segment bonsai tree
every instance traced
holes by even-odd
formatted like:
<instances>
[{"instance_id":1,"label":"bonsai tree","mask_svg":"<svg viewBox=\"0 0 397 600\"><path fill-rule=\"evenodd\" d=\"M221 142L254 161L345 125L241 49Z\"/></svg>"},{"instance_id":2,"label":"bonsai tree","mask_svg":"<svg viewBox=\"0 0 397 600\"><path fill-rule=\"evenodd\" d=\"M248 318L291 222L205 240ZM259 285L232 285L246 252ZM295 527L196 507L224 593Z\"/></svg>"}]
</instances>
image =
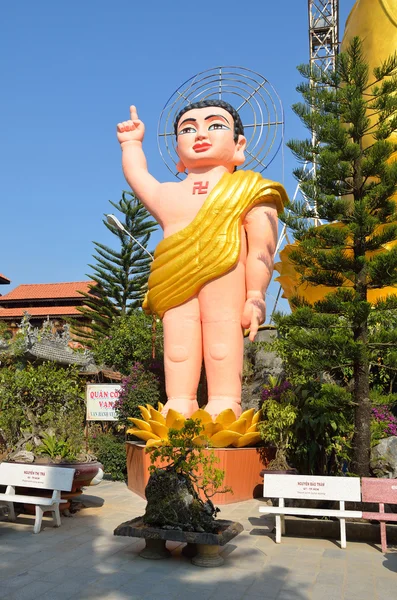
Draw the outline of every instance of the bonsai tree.
<instances>
[{"instance_id":1,"label":"bonsai tree","mask_svg":"<svg viewBox=\"0 0 397 600\"><path fill-rule=\"evenodd\" d=\"M144 522L149 525L168 528L178 528L186 531L209 532L215 532L217 528L215 518L218 509L213 505L211 498L215 493L231 491L222 487L225 473L214 465L219 461L212 450L204 452L202 448L193 445L193 439L201 435L203 428L199 421L187 419L181 429L169 429L168 445L147 447L151 459L150 476L146 489L146 495L148 503L144 517ZM156 466L157 461L163 466Z\"/></svg>"}]
</instances>

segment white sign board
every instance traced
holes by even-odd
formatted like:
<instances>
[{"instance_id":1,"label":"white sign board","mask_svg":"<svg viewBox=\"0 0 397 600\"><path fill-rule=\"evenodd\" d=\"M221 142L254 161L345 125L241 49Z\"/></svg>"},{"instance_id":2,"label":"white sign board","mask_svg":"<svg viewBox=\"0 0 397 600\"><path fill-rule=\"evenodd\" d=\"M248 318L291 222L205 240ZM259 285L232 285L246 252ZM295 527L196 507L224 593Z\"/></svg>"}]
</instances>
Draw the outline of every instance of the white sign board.
<instances>
[{"instance_id":1,"label":"white sign board","mask_svg":"<svg viewBox=\"0 0 397 600\"><path fill-rule=\"evenodd\" d=\"M264 497L275 497L279 498L300 499L345 500L357 501L361 500L360 478L342 477L335 477L296 475L286 475L264 474Z\"/></svg>"},{"instance_id":2,"label":"white sign board","mask_svg":"<svg viewBox=\"0 0 397 600\"><path fill-rule=\"evenodd\" d=\"M30 464L8 463L4 462L0 464L0 484L4 485L21 486L25 485L29 487L44 489L61 490L69 491L71 490L75 469L71 468L52 467L34 463Z\"/></svg>"},{"instance_id":3,"label":"white sign board","mask_svg":"<svg viewBox=\"0 0 397 600\"><path fill-rule=\"evenodd\" d=\"M119 384L88 384L86 387L86 400L87 410L86 417L87 421L116 421L118 420L115 412L114 405L119 396L121 387Z\"/></svg>"}]
</instances>

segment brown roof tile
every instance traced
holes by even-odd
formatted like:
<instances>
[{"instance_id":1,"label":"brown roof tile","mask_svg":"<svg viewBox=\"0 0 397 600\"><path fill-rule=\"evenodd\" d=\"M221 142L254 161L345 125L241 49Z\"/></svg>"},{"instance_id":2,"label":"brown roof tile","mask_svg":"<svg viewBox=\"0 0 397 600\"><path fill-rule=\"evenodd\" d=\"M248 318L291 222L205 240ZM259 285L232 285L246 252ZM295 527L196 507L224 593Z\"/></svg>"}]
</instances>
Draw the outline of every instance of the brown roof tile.
<instances>
[{"instance_id":1,"label":"brown roof tile","mask_svg":"<svg viewBox=\"0 0 397 600\"><path fill-rule=\"evenodd\" d=\"M4 275L0 274L0 284L10 284L11 282L11 280L10 280L6 277Z\"/></svg>"},{"instance_id":2,"label":"brown roof tile","mask_svg":"<svg viewBox=\"0 0 397 600\"><path fill-rule=\"evenodd\" d=\"M28 312L32 317L41 316L45 317L50 316L58 317L74 315L82 315L74 306L50 306L48 307L32 307L4 308L0 307L0 320L7 318L20 318L23 316L24 312Z\"/></svg>"},{"instance_id":3,"label":"brown roof tile","mask_svg":"<svg viewBox=\"0 0 397 600\"><path fill-rule=\"evenodd\" d=\"M18 286L10 292L0 297L0 303L5 303L9 301L40 299L81 298L80 291L88 293L89 291L89 287L96 283L92 281L83 281L79 282L54 283L46 284L22 284Z\"/></svg>"}]
</instances>

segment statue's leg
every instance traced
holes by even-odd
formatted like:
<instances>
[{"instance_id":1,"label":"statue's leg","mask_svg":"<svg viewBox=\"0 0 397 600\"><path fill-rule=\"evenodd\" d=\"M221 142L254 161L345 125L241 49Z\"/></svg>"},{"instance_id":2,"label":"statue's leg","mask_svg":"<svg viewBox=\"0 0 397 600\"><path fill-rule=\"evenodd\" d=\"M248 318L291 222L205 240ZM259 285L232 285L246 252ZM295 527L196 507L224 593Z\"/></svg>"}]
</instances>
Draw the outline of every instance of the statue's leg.
<instances>
[{"instance_id":1,"label":"statue's leg","mask_svg":"<svg viewBox=\"0 0 397 600\"><path fill-rule=\"evenodd\" d=\"M199 296L200 308L202 315L203 341L204 358L208 385L208 404L206 409L214 418L223 410L230 408L235 412L237 419L241 413L241 390L244 342L241 324L241 319L245 301L245 269L243 264L239 263L231 272L207 284L201 290Z\"/></svg>"},{"instance_id":2,"label":"statue's leg","mask_svg":"<svg viewBox=\"0 0 397 600\"><path fill-rule=\"evenodd\" d=\"M166 312L163 319L164 341L164 360L167 400L162 414L166 415L170 407L188 417L199 408L196 398L202 363L202 334L198 299L195 297L187 302Z\"/></svg>"}]
</instances>

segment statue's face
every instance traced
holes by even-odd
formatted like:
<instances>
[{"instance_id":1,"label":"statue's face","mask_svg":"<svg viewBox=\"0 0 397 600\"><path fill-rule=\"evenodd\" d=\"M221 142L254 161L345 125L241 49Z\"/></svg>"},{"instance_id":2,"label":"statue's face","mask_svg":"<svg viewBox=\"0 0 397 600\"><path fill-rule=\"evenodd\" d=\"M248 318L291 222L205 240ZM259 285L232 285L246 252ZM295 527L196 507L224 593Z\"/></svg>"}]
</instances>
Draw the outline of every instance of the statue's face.
<instances>
[{"instance_id":1,"label":"statue's face","mask_svg":"<svg viewBox=\"0 0 397 600\"><path fill-rule=\"evenodd\" d=\"M207 107L191 110L182 115L177 128L177 152L181 162L188 171L198 167L209 167L221 165L233 172L234 167L244 162L245 137L240 135L238 142L234 141L234 119L225 109L218 107Z\"/></svg>"}]
</instances>

